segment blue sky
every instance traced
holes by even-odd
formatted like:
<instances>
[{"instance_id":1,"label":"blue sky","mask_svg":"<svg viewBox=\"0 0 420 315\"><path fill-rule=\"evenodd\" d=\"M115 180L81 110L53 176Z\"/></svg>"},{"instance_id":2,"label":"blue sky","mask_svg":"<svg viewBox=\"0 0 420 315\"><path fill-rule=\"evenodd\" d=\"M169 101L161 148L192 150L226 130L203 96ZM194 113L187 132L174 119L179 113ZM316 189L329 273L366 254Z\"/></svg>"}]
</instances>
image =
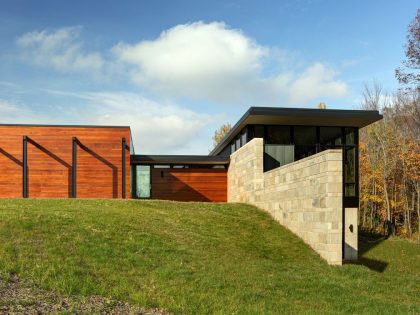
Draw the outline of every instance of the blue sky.
<instances>
[{"instance_id":1,"label":"blue sky","mask_svg":"<svg viewBox=\"0 0 420 315\"><path fill-rule=\"evenodd\" d=\"M31 123L131 125L137 153L164 154L207 154L212 145L211 137L217 126L228 121L234 124L249 106L315 107L322 100L329 108L357 108L364 84L377 80L389 93L398 89L393 70L403 61L407 26L415 15L420 1L151 1L0 1L0 123Z\"/></svg>"}]
</instances>

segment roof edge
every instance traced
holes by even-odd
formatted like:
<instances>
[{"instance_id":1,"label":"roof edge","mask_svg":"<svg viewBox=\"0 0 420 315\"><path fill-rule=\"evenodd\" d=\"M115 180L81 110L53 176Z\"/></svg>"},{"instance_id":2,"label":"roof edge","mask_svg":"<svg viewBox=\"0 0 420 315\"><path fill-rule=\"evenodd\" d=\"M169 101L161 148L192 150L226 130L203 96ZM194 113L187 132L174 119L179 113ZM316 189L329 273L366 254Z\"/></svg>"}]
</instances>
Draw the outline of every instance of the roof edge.
<instances>
[{"instance_id":1,"label":"roof edge","mask_svg":"<svg viewBox=\"0 0 420 315\"><path fill-rule=\"evenodd\" d=\"M259 107L253 106L248 109L231 129L220 142L220 143L213 148L209 154L210 156L214 156L220 153L237 134L240 131L239 128L243 128L248 117L253 116L281 116L281 114L297 117L303 114L314 113L318 117L322 114L328 113L329 115L338 114L353 116L356 116L363 113L368 115L375 116L374 122L384 118L377 110L349 109L329 109L307 108L298 108L276 107ZM342 127L357 127L348 125Z\"/></svg>"}]
</instances>

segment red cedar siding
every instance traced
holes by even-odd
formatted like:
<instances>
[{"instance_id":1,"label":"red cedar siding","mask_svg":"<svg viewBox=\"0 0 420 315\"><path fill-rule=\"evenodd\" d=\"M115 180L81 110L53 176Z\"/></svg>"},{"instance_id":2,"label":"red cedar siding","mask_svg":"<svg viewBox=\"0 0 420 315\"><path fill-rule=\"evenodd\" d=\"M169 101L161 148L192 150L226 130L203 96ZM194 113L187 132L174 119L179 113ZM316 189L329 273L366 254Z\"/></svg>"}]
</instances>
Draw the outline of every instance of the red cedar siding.
<instances>
[{"instance_id":1,"label":"red cedar siding","mask_svg":"<svg viewBox=\"0 0 420 315\"><path fill-rule=\"evenodd\" d=\"M151 179L152 185L152 199L157 199L183 201L198 201L221 202L227 202L227 169L152 169Z\"/></svg>"},{"instance_id":2,"label":"red cedar siding","mask_svg":"<svg viewBox=\"0 0 420 315\"><path fill-rule=\"evenodd\" d=\"M24 135L28 136L27 150L28 172L28 198L67 198L71 196L72 182L72 138L76 136L85 149L78 145L77 152L77 198L122 198L122 153L121 140L124 136L127 142L126 161L126 198L129 198L130 184L130 128L67 127L4 126L0 126L0 198L22 198L22 139Z\"/></svg>"}]
</instances>

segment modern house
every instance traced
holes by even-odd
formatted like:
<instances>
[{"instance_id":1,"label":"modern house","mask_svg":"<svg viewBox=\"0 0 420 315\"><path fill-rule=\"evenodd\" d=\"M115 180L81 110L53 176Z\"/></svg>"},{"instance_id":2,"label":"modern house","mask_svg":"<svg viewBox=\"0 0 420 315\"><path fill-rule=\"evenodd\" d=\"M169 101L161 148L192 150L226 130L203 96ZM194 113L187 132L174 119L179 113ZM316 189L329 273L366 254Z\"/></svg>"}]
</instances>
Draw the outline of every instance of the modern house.
<instances>
[{"instance_id":1,"label":"modern house","mask_svg":"<svg viewBox=\"0 0 420 315\"><path fill-rule=\"evenodd\" d=\"M277 220L298 235L331 264L340 264L344 261L357 259L357 211L359 202L358 191L358 130L382 118L378 111L251 107L210 154L201 156L135 155L129 126L86 126L0 125L0 198L113 198L158 199L190 201L246 202L257 206L267 211Z\"/></svg>"}]
</instances>

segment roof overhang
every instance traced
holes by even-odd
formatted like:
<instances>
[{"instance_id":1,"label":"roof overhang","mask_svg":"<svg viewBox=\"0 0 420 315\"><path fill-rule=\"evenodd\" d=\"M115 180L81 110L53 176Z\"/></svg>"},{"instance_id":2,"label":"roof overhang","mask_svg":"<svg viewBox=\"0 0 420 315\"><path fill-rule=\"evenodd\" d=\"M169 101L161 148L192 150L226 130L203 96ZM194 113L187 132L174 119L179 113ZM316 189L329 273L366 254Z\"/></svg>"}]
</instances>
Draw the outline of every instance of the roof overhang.
<instances>
[{"instance_id":1,"label":"roof overhang","mask_svg":"<svg viewBox=\"0 0 420 315\"><path fill-rule=\"evenodd\" d=\"M229 164L229 157L215 156L193 155L131 155L131 164L166 165L175 165L173 164L182 165L224 165Z\"/></svg>"},{"instance_id":2,"label":"roof overhang","mask_svg":"<svg viewBox=\"0 0 420 315\"><path fill-rule=\"evenodd\" d=\"M364 110L349 110L327 109L282 108L269 107L250 107L247 111L217 146L211 151L209 155L217 155L229 144L246 125L254 124L269 125L294 125L317 126L329 126L352 127L362 128L379 120L383 117L378 111Z\"/></svg>"}]
</instances>

